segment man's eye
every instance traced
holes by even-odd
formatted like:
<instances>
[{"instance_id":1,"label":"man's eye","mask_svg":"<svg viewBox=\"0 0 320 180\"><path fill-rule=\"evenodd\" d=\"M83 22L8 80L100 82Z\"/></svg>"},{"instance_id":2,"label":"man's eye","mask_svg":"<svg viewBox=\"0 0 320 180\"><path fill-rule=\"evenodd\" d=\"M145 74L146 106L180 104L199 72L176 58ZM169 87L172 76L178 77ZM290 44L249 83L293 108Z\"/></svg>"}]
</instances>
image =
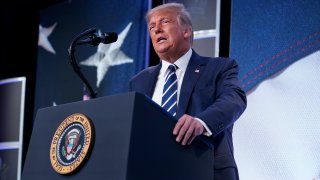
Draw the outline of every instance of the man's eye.
<instances>
[{"instance_id":1,"label":"man's eye","mask_svg":"<svg viewBox=\"0 0 320 180\"><path fill-rule=\"evenodd\" d=\"M168 20L163 20L163 23L168 23L170 21Z\"/></svg>"}]
</instances>

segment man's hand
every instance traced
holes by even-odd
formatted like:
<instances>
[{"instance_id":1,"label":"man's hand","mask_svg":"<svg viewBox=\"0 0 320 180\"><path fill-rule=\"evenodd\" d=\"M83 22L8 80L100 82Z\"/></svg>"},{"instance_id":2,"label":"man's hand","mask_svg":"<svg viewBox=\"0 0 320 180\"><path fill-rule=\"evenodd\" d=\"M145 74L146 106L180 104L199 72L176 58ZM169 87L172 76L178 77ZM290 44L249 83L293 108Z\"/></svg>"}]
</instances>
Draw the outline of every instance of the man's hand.
<instances>
[{"instance_id":1,"label":"man's hand","mask_svg":"<svg viewBox=\"0 0 320 180\"><path fill-rule=\"evenodd\" d=\"M204 132L204 128L202 124L197 120L193 117L189 115L185 114L178 120L178 121L176 124L174 129L173 132L174 135L177 135L176 140L176 141L180 143L180 141L182 145L186 145L186 144L190 145L196 136L200 135Z\"/></svg>"}]
</instances>

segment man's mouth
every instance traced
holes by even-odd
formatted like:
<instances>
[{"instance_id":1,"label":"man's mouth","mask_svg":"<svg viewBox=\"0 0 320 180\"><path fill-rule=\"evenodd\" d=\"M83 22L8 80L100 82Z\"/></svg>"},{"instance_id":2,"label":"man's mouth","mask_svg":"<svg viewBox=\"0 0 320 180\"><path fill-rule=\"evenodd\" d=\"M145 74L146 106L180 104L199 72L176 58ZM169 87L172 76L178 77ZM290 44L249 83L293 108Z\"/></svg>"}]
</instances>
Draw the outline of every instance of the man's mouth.
<instances>
[{"instance_id":1,"label":"man's mouth","mask_svg":"<svg viewBox=\"0 0 320 180\"><path fill-rule=\"evenodd\" d=\"M157 39L157 43L161 43L166 40L168 40L164 37L158 37Z\"/></svg>"}]
</instances>

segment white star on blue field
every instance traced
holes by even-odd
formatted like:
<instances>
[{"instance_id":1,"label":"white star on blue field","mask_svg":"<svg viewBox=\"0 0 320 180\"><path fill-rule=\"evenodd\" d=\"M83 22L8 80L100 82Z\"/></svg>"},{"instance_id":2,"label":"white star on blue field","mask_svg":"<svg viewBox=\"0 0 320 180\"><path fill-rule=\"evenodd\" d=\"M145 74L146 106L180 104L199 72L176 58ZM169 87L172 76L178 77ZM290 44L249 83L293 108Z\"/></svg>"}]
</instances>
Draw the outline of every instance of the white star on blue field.
<instances>
[{"instance_id":1,"label":"white star on blue field","mask_svg":"<svg viewBox=\"0 0 320 180\"><path fill-rule=\"evenodd\" d=\"M38 42L38 46L42 47L49 52L54 53L52 54L56 54L55 50L54 49L48 39L48 35L49 37L56 26L57 24L58 23L54 23L53 25L47 28L45 27L41 27L43 26L39 25L39 33Z\"/></svg>"},{"instance_id":2,"label":"white star on blue field","mask_svg":"<svg viewBox=\"0 0 320 180\"><path fill-rule=\"evenodd\" d=\"M117 41L111 44L105 44L101 43L98 45L97 52L85 60L79 63L82 65L89 66L96 66L97 68L97 79L96 86L98 87L105 76L109 68L109 67L113 66L120 65L127 63L133 63L133 59L132 59L125 54L120 49L127 35L132 24L132 22L130 22L123 31L119 34L118 39Z\"/></svg>"}]
</instances>

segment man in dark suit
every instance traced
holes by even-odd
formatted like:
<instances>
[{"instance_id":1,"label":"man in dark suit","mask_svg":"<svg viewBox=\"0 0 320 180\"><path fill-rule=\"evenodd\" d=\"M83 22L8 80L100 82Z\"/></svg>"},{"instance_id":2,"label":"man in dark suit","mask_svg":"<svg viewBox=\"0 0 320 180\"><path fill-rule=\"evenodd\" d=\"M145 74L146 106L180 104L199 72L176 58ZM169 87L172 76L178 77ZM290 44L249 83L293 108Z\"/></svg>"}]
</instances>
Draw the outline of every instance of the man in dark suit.
<instances>
[{"instance_id":1,"label":"man in dark suit","mask_svg":"<svg viewBox=\"0 0 320 180\"><path fill-rule=\"evenodd\" d=\"M235 61L227 58L210 58L198 56L196 52L191 49L193 37L193 31L190 16L182 4L174 3L169 3L157 7L149 11L146 17L153 46L161 61L157 66L147 68L131 79L130 84L130 90L142 93L148 96L157 103L178 119L173 131L176 136L176 141L182 145L190 145L196 136L206 136L213 146L214 154L214 179L230 180L239 178L233 152L232 131L234 123L246 108L246 96L239 86L238 79L238 66Z\"/></svg>"}]
</instances>

